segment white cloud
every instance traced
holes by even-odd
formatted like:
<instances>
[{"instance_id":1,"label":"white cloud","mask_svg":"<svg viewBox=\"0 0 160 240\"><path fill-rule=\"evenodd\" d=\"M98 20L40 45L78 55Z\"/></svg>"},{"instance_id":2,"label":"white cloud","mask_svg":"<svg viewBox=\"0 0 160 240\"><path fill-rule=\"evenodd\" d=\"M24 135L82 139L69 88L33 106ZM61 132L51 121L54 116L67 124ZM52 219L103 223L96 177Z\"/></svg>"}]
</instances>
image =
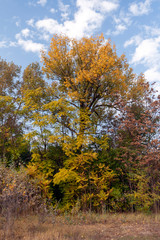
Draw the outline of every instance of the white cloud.
<instances>
[{"instance_id":1,"label":"white cloud","mask_svg":"<svg viewBox=\"0 0 160 240\"><path fill-rule=\"evenodd\" d=\"M23 37L27 38L30 34L30 30L27 28L26 28L22 30L21 33Z\"/></svg>"},{"instance_id":2,"label":"white cloud","mask_svg":"<svg viewBox=\"0 0 160 240\"><path fill-rule=\"evenodd\" d=\"M70 5L65 4L67 5L65 5L62 1L63 0L59 0L59 9L61 12L62 21L63 20L68 20L70 12Z\"/></svg>"},{"instance_id":3,"label":"white cloud","mask_svg":"<svg viewBox=\"0 0 160 240\"><path fill-rule=\"evenodd\" d=\"M160 69L159 69L155 66L156 67L152 67L145 71L144 74L147 80L151 82L160 81Z\"/></svg>"},{"instance_id":4,"label":"white cloud","mask_svg":"<svg viewBox=\"0 0 160 240\"><path fill-rule=\"evenodd\" d=\"M115 26L115 30L112 32L113 31L109 31L108 30L107 35L115 35L115 36L123 33L127 28L127 26L123 24L118 24Z\"/></svg>"},{"instance_id":5,"label":"white cloud","mask_svg":"<svg viewBox=\"0 0 160 240\"><path fill-rule=\"evenodd\" d=\"M153 64L151 65L158 63L156 62L160 60L160 37L156 37L158 38L152 38L143 40L137 47L134 54L133 55L132 60L131 62L135 64L139 63L148 64Z\"/></svg>"},{"instance_id":6,"label":"white cloud","mask_svg":"<svg viewBox=\"0 0 160 240\"><path fill-rule=\"evenodd\" d=\"M99 1L95 0L76 0L76 10L74 13L72 20L68 19L70 13L69 10L69 5L63 4L63 0L59 0L59 6L61 13L62 18L63 18L61 22L53 18L47 18L36 21L32 18L26 21L28 27L23 29L15 36L17 42L13 42L12 46L19 46L27 52L34 52L39 54L42 49L45 50L45 45L33 39L36 39L48 41L51 35L56 34L65 34L69 36L69 37L80 38L86 35L90 35L94 33L98 28L100 28L105 19L108 15L114 11L119 7L118 0L103 0ZM45 0L36 1L36 3L40 4L44 6L48 2ZM56 10L51 7L50 12L54 13ZM119 24L119 29L123 30L123 26Z\"/></svg>"},{"instance_id":7,"label":"white cloud","mask_svg":"<svg viewBox=\"0 0 160 240\"><path fill-rule=\"evenodd\" d=\"M81 9L93 9L94 11L98 11L102 13L103 12L107 13L112 12L112 11L117 9L119 5L118 6L118 1L111 0L113 1L107 0L103 0L99 1L95 0L77 0L77 7L79 7Z\"/></svg>"},{"instance_id":8,"label":"white cloud","mask_svg":"<svg viewBox=\"0 0 160 240\"><path fill-rule=\"evenodd\" d=\"M142 41L142 39L140 35L136 35L134 36L125 42L124 45L125 48L131 45L135 45L138 46Z\"/></svg>"},{"instance_id":9,"label":"white cloud","mask_svg":"<svg viewBox=\"0 0 160 240\"><path fill-rule=\"evenodd\" d=\"M146 14L148 14L151 9L150 10L151 1L153 0L149 0L139 1L137 0L137 2L133 2L130 4L129 11L120 10L119 16L115 15L113 16L113 20L115 28L116 29L108 30L106 34L109 35L117 35L121 34L128 29L129 25L130 27L133 21L133 17L136 16L138 16Z\"/></svg>"},{"instance_id":10,"label":"white cloud","mask_svg":"<svg viewBox=\"0 0 160 240\"><path fill-rule=\"evenodd\" d=\"M16 23L15 23L18 28L20 25L20 21L18 20L17 19Z\"/></svg>"},{"instance_id":11,"label":"white cloud","mask_svg":"<svg viewBox=\"0 0 160 240\"><path fill-rule=\"evenodd\" d=\"M105 12L105 13L109 12L108 13L112 11L117 9L118 5L116 2L112 1L113 2L109 1L101 1L101 4L99 6L101 12Z\"/></svg>"},{"instance_id":12,"label":"white cloud","mask_svg":"<svg viewBox=\"0 0 160 240\"><path fill-rule=\"evenodd\" d=\"M49 34L44 32L45 33L41 33L36 36L41 40L49 41L51 37L50 36Z\"/></svg>"},{"instance_id":13,"label":"white cloud","mask_svg":"<svg viewBox=\"0 0 160 240\"><path fill-rule=\"evenodd\" d=\"M20 32L21 33L16 34L16 36L15 36L17 40L17 45L21 46L26 52L32 52L40 54L41 49L42 50L45 50L45 46L43 44L34 42L33 41L29 39L29 40L24 39L23 37L25 37L25 36L24 32L25 33L28 31L24 31L25 29Z\"/></svg>"},{"instance_id":14,"label":"white cloud","mask_svg":"<svg viewBox=\"0 0 160 240\"><path fill-rule=\"evenodd\" d=\"M47 2L47 0L41 0L37 1L37 4L40 4L41 6L45 6Z\"/></svg>"},{"instance_id":15,"label":"white cloud","mask_svg":"<svg viewBox=\"0 0 160 240\"><path fill-rule=\"evenodd\" d=\"M45 48L43 44L34 42L31 40L26 40L20 39L19 38L18 43L26 52L28 52L41 53L39 52Z\"/></svg>"},{"instance_id":16,"label":"white cloud","mask_svg":"<svg viewBox=\"0 0 160 240\"><path fill-rule=\"evenodd\" d=\"M126 30L126 26L122 24L118 24L120 25L117 25L117 30L118 32L122 32L122 31Z\"/></svg>"},{"instance_id":17,"label":"white cloud","mask_svg":"<svg viewBox=\"0 0 160 240\"><path fill-rule=\"evenodd\" d=\"M0 48L5 48L12 47L16 47L17 45L17 43L12 41L0 41Z\"/></svg>"},{"instance_id":18,"label":"white cloud","mask_svg":"<svg viewBox=\"0 0 160 240\"><path fill-rule=\"evenodd\" d=\"M151 37L160 36L160 28L156 26L150 26L144 25L143 27L148 37L149 35L150 37L153 36Z\"/></svg>"},{"instance_id":19,"label":"white cloud","mask_svg":"<svg viewBox=\"0 0 160 240\"><path fill-rule=\"evenodd\" d=\"M71 37L75 37L80 38L85 35L89 35L93 33L96 29L100 28L104 20L107 16L110 13L118 8L118 1L114 1L114 0L110 1L106 0L99 1L95 0L77 0L76 4L77 8L77 10L74 15L74 19L72 20L66 20L62 23L60 23L56 20L51 18L47 18L36 22L36 26L38 30L46 31L50 34L59 33L57 34L62 33L66 34Z\"/></svg>"},{"instance_id":20,"label":"white cloud","mask_svg":"<svg viewBox=\"0 0 160 240\"><path fill-rule=\"evenodd\" d=\"M151 38L142 39L139 35L132 37L130 40L126 41L125 45L126 47L132 44L135 44L136 46L135 50L132 56L131 63L135 65L142 64L146 67L147 70L144 72L145 78L146 76L147 81L152 82L157 82L157 85L154 87L157 89L159 88L156 86L160 85L160 64L159 66L160 58L160 35L155 37Z\"/></svg>"},{"instance_id":21,"label":"white cloud","mask_svg":"<svg viewBox=\"0 0 160 240\"><path fill-rule=\"evenodd\" d=\"M14 20L16 26L19 27L20 27L21 23L21 21L19 17L17 16L13 16L13 20Z\"/></svg>"},{"instance_id":22,"label":"white cloud","mask_svg":"<svg viewBox=\"0 0 160 240\"><path fill-rule=\"evenodd\" d=\"M34 27L34 19L33 18L27 21L26 22L29 26Z\"/></svg>"},{"instance_id":23,"label":"white cloud","mask_svg":"<svg viewBox=\"0 0 160 240\"><path fill-rule=\"evenodd\" d=\"M5 41L0 41L0 48L7 47L7 42Z\"/></svg>"},{"instance_id":24,"label":"white cloud","mask_svg":"<svg viewBox=\"0 0 160 240\"><path fill-rule=\"evenodd\" d=\"M113 35L115 36L123 33L131 24L132 23L131 18L129 14L123 11L120 11L120 12L119 16L115 16L114 14L113 19L113 20L115 28L114 30L108 30L106 34L109 35Z\"/></svg>"},{"instance_id":25,"label":"white cloud","mask_svg":"<svg viewBox=\"0 0 160 240\"><path fill-rule=\"evenodd\" d=\"M13 41L10 41L9 44L10 47L16 47L17 45L17 43Z\"/></svg>"},{"instance_id":26,"label":"white cloud","mask_svg":"<svg viewBox=\"0 0 160 240\"><path fill-rule=\"evenodd\" d=\"M53 15L56 11L54 8L51 8L50 11Z\"/></svg>"},{"instance_id":27,"label":"white cloud","mask_svg":"<svg viewBox=\"0 0 160 240\"><path fill-rule=\"evenodd\" d=\"M151 83L155 83L153 86L153 87L158 93L159 95L160 93L160 67L158 70L158 67L152 67L150 68L146 71L144 73L146 80Z\"/></svg>"},{"instance_id":28,"label":"white cloud","mask_svg":"<svg viewBox=\"0 0 160 240\"><path fill-rule=\"evenodd\" d=\"M136 3L135 2L130 5L129 10L134 16L138 16L146 14L148 14L150 11L151 0L145 0L144 2L140 2Z\"/></svg>"},{"instance_id":29,"label":"white cloud","mask_svg":"<svg viewBox=\"0 0 160 240\"><path fill-rule=\"evenodd\" d=\"M26 52L31 52L40 54L41 50L44 50L45 49L44 45L40 43L36 43L31 40L26 40L20 39L19 38L18 43Z\"/></svg>"},{"instance_id":30,"label":"white cloud","mask_svg":"<svg viewBox=\"0 0 160 240\"><path fill-rule=\"evenodd\" d=\"M61 33L62 28L63 30L63 25L58 23L58 21L51 18L47 18L47 19L37 21L36 24L35 24L38 30L42 29L42 30L51 34L60 33Z\"/></svg>"}]
</instances>

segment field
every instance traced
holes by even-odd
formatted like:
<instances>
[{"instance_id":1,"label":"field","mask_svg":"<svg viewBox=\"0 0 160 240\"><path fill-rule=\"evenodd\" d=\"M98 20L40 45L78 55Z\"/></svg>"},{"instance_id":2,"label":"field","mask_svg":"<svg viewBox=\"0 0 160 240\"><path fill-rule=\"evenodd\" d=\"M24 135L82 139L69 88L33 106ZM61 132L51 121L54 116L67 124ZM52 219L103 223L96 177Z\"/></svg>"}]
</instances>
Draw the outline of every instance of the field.
<instances>
[{"instance_id":1,"label":"field","mask_svg":"<svg viewBox=\"0 0 160 240\"><path fill-rule=\"evenodd\" d=\"M11 218L7 220L2 217L0 219L0 240L66 240L132 240L134 239L139 240L156 240L160 239L160 215L156 215L150 214L151 215L141 214L104 214L102 215L85 213L79 213L75 216L67 214L62 216L47 215L29 216L22 217L15 219Z\"/></svg>"}]
</instances>

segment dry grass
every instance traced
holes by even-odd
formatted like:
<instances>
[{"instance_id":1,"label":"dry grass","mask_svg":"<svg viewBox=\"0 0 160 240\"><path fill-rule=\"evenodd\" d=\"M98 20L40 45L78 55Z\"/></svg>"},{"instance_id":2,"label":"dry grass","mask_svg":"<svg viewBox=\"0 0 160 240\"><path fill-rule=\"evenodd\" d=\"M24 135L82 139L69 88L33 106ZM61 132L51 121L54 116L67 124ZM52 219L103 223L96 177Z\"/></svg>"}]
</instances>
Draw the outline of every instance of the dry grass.
<instances>
[{"instance_id":1,"label":"dry grass","mask_svg":"<svg viewBox=\"0 0 160 240\"><path fill-rule=\"evenodd\" d=\"M10 220L10 222L6 222L1 216L0 220L0 240L66 240L105 240L109 239L116 240L156 240L160 239L160 215L131 214L106 214L102 215L94 214L84 214L80 213L75 216L71 215L57 216L47 216L46 218L35 216L22 217L15 220Z\"/></svg>"}]
</instances>

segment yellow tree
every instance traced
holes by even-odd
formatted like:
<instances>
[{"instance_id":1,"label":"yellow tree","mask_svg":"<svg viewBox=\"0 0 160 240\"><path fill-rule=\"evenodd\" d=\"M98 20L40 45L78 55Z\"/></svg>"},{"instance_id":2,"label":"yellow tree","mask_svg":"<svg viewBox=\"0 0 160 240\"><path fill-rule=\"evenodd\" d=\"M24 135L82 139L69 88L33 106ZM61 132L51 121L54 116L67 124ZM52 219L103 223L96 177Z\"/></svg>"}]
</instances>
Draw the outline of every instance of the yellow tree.
<instances>
[{"instance_id":1,"label":"yellow tree","mask_svg":"<svg viewBox=\"0 0 160 240\"><path fill-rule=\"evenodd\" d=\"M79 199L83 207L88 204L92 207L97 205L97 202L101 202L101 207L103 207L111 191L110 181L114 178L115 174L104 163L100 162L94 152L94 147L91 148L92 143L97 144L103 149L107 149L108 145L107 140L107 133L101 132L103 123L105 125L109 111L116 112L119 110L119 102L123 100L123 102L132 98L134 93L134 89L135 82L137 87L136 93L142 91L144 80L143 76L137 77L129 66L124 55L119 56L117 55L115 46L112 46L111 42L104 39L103 35L89 38L85 37L79 40L71 39L66 36L60 35L53 35L48 53L42 52L43 70L48 79L52 80L52 84L49 86L48 90L52 96L51 101L43 105L43 109L48 113L48 121L54 126L55 132L50 138L50 142L58 142L62 145L63 149L68 157L62 169L54 176L54 184L63 184L67 199Z\"/></svg>"},{"instance_id":2,"label":"yellow tree","mask_svg":"<svg viewBox=\"0 0 160 240\"><path fill-rule=\"evenodd\" d=\"M108 109L116 110L120 98L129 98L129 91L137 80L135 76L127 63L124 55L118 57L115 47L111 45L110 41L105 41L103 35L97 37L83 38L79 40L69 38L65 36L53 35L48 53L42 53L42 61L44 65L43 69L49 79L52 79L54 82L51 88L53 92L53 101L44 107L52 113L52 121L58 123L67 130L67 138L63 138L63 143L67 142L67 145L63 147L67 149L70 148L80 150L89 143L95 140L96 132L101 128L97 126L101 124L106 117L106 113ZM145 80L141 77L141 83ZM76 140L73 142L73 135ZM57 139L62 139L60 135ZM73 143L69 146L69 142ZM55 137L51 140L55 140Z\"/></svg>"},{"instance_id":3,"label":"yellow tree","mask_svg":"<svg viewBox=\"0 0 160 240\"><path fill-rule=\"evenodd\" d=\"M28 139L32 139L32 147L35 146L35 148L39 149L40 154L41 152L42 151L46 151L48 141L48 137L49 131L47 128L48 124L47 125L47 120L44 116L45 114L43 110L43 105L47 102L46 98L47 93L46 88L47 85L44 79L44 77L40 67L39 63L33 63L29 65L28 65L24 71L23 74L23 79L21 89L22 98L23 106L23 110L24 118L28 124L30 130L28 135ZM32 125L37 127L32 129ZM32 132L30 131L33 130Z\"/></svg>"},{"instance_id":4,"label":"yellow tree","mask_svg":"<svg viewBox=\"0 0 160 240\"><path fill-rule=\"evenodd\" d=\"M13 63L14 62L9 63L4 60L0 59L0 161L4 162L7 164L13 163L16 166L18 166L21 160L20 158L20 154L22 147L23 138L22 137L22 126L23 126L20 112L21 108L21 103L20 98L21 100L20 89L20 80L19 82L21 68Z\"/></svg>"}]
</instances>

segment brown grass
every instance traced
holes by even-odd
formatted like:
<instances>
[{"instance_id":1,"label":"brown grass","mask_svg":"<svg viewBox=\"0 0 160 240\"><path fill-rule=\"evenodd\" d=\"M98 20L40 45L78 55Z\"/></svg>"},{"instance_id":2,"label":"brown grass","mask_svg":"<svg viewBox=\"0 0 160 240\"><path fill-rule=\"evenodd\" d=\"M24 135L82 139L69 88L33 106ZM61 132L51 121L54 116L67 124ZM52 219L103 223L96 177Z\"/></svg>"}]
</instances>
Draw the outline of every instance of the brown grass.
<instances>
[{"instance_id":1,"label":"brown grass","mask_svg":"<svg viewBox=\"0 0 160 240\"><path fill-rule=\"evenodd\" d=\"M57 216L48 216L44 218L41 216L34 216L22 217L17 219L13 219L9 222L5 222L5 219L1 217L0 220L0 240L67 240L108 240L106 239L115 240L156 240L160 239L160 215L131 214L102 214L104 215L92 214L87 213L85 214L80 213L75 216L71 215Z\"/></svg>"}]
</instances>

